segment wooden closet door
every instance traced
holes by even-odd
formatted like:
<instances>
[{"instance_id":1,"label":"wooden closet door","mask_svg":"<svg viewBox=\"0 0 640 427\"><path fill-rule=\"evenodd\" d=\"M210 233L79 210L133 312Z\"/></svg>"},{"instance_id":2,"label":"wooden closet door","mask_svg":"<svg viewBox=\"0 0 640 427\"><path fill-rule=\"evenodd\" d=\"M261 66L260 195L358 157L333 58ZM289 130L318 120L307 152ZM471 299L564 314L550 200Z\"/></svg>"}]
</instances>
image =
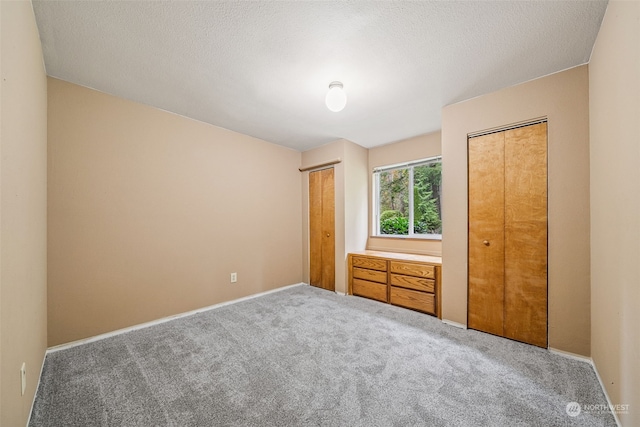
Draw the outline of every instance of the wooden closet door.
<instances>
[{"instance_id":1,"label":"wooden closet door","mask_svg":"<svg viewBox=\"0 0 640 427\"><path fill-rule=\"evenodd\" d=\"M538 124L506 131L505 136L505 270L505 325L504 336L510 338L543 347L547 347L547 173L547 123Z\"/></svg>"},{"instance_id":2,"label":"wooden closet door","mask_svg":"<svg viewBox=\"0 0 640 427\"><path fill-rule=\"evenodd\" d=\"M310 285L333 291L335 290L335 204L334 169L330 168L309 173L309 187L310 265Z\"/></svg>"},{"instance_id":3,"label":"wooden closet door","mask_svg":"<svg viewBox=\"0 0 640 427\"><path fill-rule=\"evenodd\" d=\"M468 242L468 327L502 336L504 321L504 172L504 133L496 133L469 139L468 154L468 182L469 200L468 213L469 219Z\"/></svg>"},{"instance_id":4,"label":"wooden closet door","mask_svg":"<svg viewBox=\"0 0 640 427\"><path fill-rule=\"evenodd\" d=\"M321 171L309 172L309 230L310 258L310 285L318 287L322 287L322 195L322 176Z\"/></svg>"},{"instance_id":5,"label":"wooden closet door","mask_svg":"<svg viewBox=\"0 0 640 427\"><path fill-rule=\"evenodd\" d=\"M547 123L542 123L469 139L468 152L469 223L468 238L468 327L543 347L547 345Z\"/></svg>"}]
</instances>

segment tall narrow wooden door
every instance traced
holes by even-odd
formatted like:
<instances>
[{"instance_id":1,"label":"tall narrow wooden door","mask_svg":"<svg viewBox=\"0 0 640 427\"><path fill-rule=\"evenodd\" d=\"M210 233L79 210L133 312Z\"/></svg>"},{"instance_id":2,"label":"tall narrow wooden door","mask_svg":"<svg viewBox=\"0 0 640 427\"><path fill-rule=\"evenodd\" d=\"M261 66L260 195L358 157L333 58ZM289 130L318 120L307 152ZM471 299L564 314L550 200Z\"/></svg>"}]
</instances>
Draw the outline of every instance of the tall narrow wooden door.
<instances>
[{"instance_id":1,"label":"tall narrow wooden door","mask_svg":"<svg viewBox=\"0 0 640 427\"><path fill-rule=\"evenodd\" d=\"M547 347L547 123L541 123L469 139L468 155L469 197L469 211L468 254L469 258L468 309L468 327L543 347Z\"/></svg>"},{"instance_id":2,"label":"tall narrow wooden door","mask_svg":"<svg viewBox=\"0 0 640 427\"><path fill-rule=\"evenodd\" d=\"M309 209L310 243L310 285L329 290L335 291L335 210L334 169L330 168L309 173Z\"/></svg>"}]
</instances>

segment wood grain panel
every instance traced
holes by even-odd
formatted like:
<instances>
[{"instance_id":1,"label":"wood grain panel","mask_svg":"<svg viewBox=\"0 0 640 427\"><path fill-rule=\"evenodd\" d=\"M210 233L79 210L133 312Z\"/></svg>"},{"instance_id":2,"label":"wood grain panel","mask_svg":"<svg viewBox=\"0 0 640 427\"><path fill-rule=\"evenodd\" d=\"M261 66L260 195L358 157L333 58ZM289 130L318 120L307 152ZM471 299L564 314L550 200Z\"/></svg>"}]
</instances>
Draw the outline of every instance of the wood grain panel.
<instances>
[{"instance_id":1,"label":"wood grain panel","mask_svg":"<svg viewBox=\"0 0 640 427\"><path fill-rule=\"evenodd\" d=\"M376 258L362 257L358 257L354 256L352 259L353 266L382 271L387 271L387 261L383 259Z\"/></svg>"},{"instance_id":2,"label":"wood grain panel","mask_svg":"<svg viewBox=\"0 0 640 427\"><path fill-rule=\"evenodd\" d=\"M433 279L435 278L435 267L433 266L413 263L409 263L394 261L390 261L390 272L394 273L414 276L419 277L423 277Z\"/></svg>"},{"instance_id":3,"label":"wood grain panel","mask_svg":"<svg viewBox=\"0 0 640 427\"><path fill-rule=\"evenodd\" d=\"M322 176L321 171L309 172L309 230L310 260L310 285L318 287L322 287Z\"/></svg>"},{"instance_id":4,"label":"wood grain panel","mask_svg":"<svg viewBox=\"0 0 640 427\"><path fill-rule=\"evenodd\" d=\"M424 263L441 266L442 258L440 257L407 253L395 252L389 252L373 250L364 250L362 251L356 251L351 253L355 256L363 256L383 258L389 260L412 261L420 263Z\"/></svg>"},{"instance_id":5,"label":"wood grain panel","mask_svg":"<svg viewBox=\"0 0 640 427\"><path fill-rule=\"evenodd\" d=\"M348 289L347 294L349 295L353 295L353 256L350 252L347 256L348 264Z\"/></svg>"},{"instance_id":6,"label":"wood grain panel","mask_svg":"<svg viewBox=\"0 0 640 427\"><path fill-rule=\"evenodd\" d=\"M387 286L384 284L382 284L354 278L352 282L352 290L354 295L362 296L384 302L388 302L387 295Z\"/></svg>"},{"instance_id":7,"label":"wood grain panel","mask_svg":"<svg viewBox=\"0 0 640 427\"><path fill-rule=\"evenodd\" d=\"M335 292L335 198L334 175L334 169L331 168L322 170L322 259L322 288Z\"/></svg>"},{"instance_id":8,"label":"wood grain panel","mask_svg":"<svg viewBox=\"0 0 640 427\"><path fill-rule=\"evenodd\" d=\"M425 292L429 292L433 293L435 288L435 281L436 280L409 276L395 274L391 274L390 279L390 284L396 286Z\"/></svg>"},{"instance_id":9,"label":"wood grain panel","mask_svg":"<svg viewBox=\"0 0 640 427\"><path fill-rule=\"evenodd\" d=\"M335 290L335 208L334 169L330 168L309 173L309 206L310 284L314 286L333 291Z\"/></svg>"},{"instance_id":10,"label":"wood grain panel","mask_svg":"<svg viewBox=\"0 0 640 427\"><path fill-rule=\"evenodd\" d=\"M505 193L505 326L504 336L543 347L547 347L547 123L507 131L505 137L505 182L508 189Z\"/></svg>"},{"instance_id":11,"label":"wood grain panel","mask_svg":"<svg viewBox=\"0 0 640 427\"><path fill-rule=\"evenodd\" d=\"M357 278L375 282L383 283L387 283L387 273L382 271L373 270L365 269L357 267L354 267L352 273L354 278Z\"/></svg>"},{"instance_id":12,"label":"wood grain panel","mask_svg":"<svg viewBox=\"0 0 640 427\"><path fill-rule=\"evenodd\" d=\"M427 293L391 286L390 291L390 300L391 304L397 305L425 312L431 314L435 314L435 302L434 295L430 293Z\"/></svg>"},{"instance_id":13,"label":"wood grain panel","mask_svg":"<svg viewBox=\"0 0 640 427\"><path fill-rule=\"evenodd\" d=\"M469 221L468 242L468 327L494 334L503 335L504 311L504 133L496 133L468 139L468 215Z\"/></svg>"}]
</instances>

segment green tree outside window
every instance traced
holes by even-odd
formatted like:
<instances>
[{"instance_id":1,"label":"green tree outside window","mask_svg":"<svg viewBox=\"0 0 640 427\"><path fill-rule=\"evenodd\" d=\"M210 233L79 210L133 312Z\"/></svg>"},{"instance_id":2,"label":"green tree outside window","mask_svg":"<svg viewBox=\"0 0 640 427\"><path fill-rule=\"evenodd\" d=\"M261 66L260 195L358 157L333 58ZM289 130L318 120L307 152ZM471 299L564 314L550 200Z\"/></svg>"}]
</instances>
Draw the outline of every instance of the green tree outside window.
<instances>
[{"instance_id":1,"label":"green tree outside window","mask_svg":"<svg viewBox=\"0 0 640 427\"><path fill-rule=\"evenodd\" d=\"M415 163L405 167L398 167L391 169L384 169L374 172L377 184L377 205L378 231L380 235L439 235L442 231L440 191L441 193L441 162L439 158Z\"/></svg>"}]
</instances>

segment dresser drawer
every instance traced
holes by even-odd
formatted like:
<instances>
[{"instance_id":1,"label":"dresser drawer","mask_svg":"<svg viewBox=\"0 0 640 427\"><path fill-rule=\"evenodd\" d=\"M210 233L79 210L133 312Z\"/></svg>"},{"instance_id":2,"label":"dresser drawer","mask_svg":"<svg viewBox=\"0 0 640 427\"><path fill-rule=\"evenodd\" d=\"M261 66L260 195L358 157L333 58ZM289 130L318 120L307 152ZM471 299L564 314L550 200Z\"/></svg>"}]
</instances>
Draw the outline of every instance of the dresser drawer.
<instances>
[{"instance_id":1,"label":"dresser drawer","mask_svg":"<svg viewBox=\"0 0 640 427\"><path fill-rule=\"evenodd\" d=\"M352 256L352 265L355 267L361 267L367 269L377 270L382 271L387 271L387 260L373 258Z\"/></svg>"},{"instance_id":2,"label":"dresser drawer","mask_svg":"<svg viewBox=\"0 0 640 427\"><path fill-rule=\"evenodd\" d=\"M387 302L387 286L383 284L353 278L352 289L353 294L385 302Z\"/></svg>"},{"instance_id":3,"label":"dresser drawer","mask_svg":"<svg viewBox=\"0 0 640 427\"><path fill-rule=\"evenodd\" d=\"M390 281L390 285L421 291L433 293L435 288L435 280L426 278L403 275L395 274L391 274Z\"/></svg>"},{"instance_id":4,"label":"dresser drawer","mask_svg":"<svg viewBox=\"0 0 640 427\"><path fill-rule=\"evenodd\" d=\"M435 266L431 265L420 264L395 261L390 261L390 271L394 273L413 276L426 278L435 279Z\"/></svg>"},{"instance_id":5,"label":"dresser drawer","mask_svg":"<svg viewBox=\"0 0 640 427\"><path fill-rule=\"evenodd\" d=\"M387 280L387 273L382 271L370 270L357 267L353 267L353 277L355 278L362 279L385 284Z\"/></svg>"},{"instance_id":6,"label":"dresser drawer","mask_svg":"<svg viewBox=\"0 0 640 427\"><path fill-rule=\"evenodd\" d=\"M367 250L348 254L349 280L349 294L360 296L434 315L440 318L441 300L441 258L421 255Z\"/></svg>"},{"instance_id":7,"label":"dresser drawer","mask_svg":"<svg viewBox=\"0 0 640 427\"><path fill-rule=\"evenodd\" d=\"M435 301L434 294L416 291L392 286L390 289L390 303L396 305L421 311L431 314L435 314Z\"/></svg>"}]
</instances>

